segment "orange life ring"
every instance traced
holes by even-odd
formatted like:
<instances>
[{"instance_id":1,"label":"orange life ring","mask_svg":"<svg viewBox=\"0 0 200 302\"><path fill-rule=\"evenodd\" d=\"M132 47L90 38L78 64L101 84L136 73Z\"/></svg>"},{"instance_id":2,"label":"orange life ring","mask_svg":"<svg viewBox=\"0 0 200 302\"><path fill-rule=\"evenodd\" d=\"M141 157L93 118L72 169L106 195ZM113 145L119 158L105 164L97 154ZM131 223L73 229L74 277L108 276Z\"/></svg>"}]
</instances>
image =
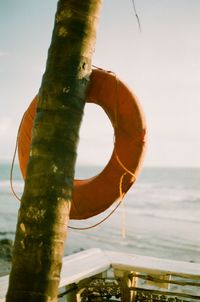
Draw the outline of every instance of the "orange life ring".
<instances>
[{"instance_id":1,"label":"orange life ring","mask_svg":"<svg viewBox=\"0 0 200 302\"><path fill-rule=\"evenodd\" d=\"M115 140L113 152L108 163L101 173L89 179L74 181L73 198L70 215L70 219L85 219L91 217L100 213L109 207L118 199L127 192L137 177L145 149L145 140L146 126L144 116L140 106L136 98L126 86L111 72L107 72L100 69L94 69L91 75L91 79L87 97L87 103L95 103L101 106L107 114L114 128ZM28 161L32 127L37 104L36 97L30 105L24 115L18 135L18 154L21 171L24 179L26 175L26 168Z\"/></svg>"}]
</instances>

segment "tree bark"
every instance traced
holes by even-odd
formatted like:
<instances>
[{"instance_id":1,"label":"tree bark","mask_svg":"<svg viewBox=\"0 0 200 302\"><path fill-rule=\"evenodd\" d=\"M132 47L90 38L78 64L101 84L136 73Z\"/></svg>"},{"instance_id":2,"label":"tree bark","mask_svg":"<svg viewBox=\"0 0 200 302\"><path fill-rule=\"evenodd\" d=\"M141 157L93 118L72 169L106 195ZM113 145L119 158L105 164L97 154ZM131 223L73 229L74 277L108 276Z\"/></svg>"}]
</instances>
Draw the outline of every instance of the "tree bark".
<instances>
[{"instance_id":1,"label":"tree bark","mask_svg":"<svg viewBox=\"0 0 200 302\"><path fill-rule=\"evenodd\" d=\"M102 0L60 0L58 4L51 44L49 50L46 68L39 92L39 98L32 136L32 141L26 175L25 186L18 215L18 219L8 291L6 298L6 302L30 302L57 301L57 293L59 282L70 208L72 197L72 190L79 130L81 122L91 70L91 62L96 36L96 27L99 16Z\"/></svg>"}]
</instances>

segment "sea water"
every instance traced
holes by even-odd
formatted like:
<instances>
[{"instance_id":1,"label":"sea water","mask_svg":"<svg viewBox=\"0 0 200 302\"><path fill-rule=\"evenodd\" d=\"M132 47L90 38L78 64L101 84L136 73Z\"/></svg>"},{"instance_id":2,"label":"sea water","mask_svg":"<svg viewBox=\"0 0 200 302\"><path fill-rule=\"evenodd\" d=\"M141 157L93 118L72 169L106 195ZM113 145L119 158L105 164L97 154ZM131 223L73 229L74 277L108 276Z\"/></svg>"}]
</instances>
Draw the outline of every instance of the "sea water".
<instances>
[{"instance_id":1,"label":"sea water","mask_svg":"<svg viewBox=\"0 0 200 302\"><path fill-rule=\"evenodd\" d=\"M142 171L138 179L126 195L123 202L117 210L105 221L97 226L86 230L75 230L68 228L66 241L65 254L70 254L87 248L98 247L104 249L133 253L137 254L193 262L200 262L200 168L154 168L146 167ZM19 201L12 195L10 187L10 163L0 163L0 239L5 238L14 239ZM69 225L73 227L83 228L91 226L99 222L109 215L115 205L103 213L87 220L77 221L70 221ZM93 176L101 170L101 167L87 166L81 166L76 168L76 177L81 178L85 178ZM13 185L17 194L21 196L23 189L23 182L18 165L15 165L13 176Z\"/></svg>"}]
</instances>

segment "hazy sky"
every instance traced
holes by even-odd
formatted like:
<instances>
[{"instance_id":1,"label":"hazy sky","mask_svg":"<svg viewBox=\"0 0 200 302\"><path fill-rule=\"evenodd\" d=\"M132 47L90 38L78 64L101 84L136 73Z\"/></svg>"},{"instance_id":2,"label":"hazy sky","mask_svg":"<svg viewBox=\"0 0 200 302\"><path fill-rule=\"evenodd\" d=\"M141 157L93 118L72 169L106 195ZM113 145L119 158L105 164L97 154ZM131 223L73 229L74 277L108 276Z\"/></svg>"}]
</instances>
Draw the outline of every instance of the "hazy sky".
<instances>
[{"instance_id":1,"label":"hazy sky","mask_svg":"<svg viewBox=\"0 0 200 302\"><path fill-rule=\"evenodd\" d=\"M200 0L141 0L135 1L143 32L139 32L131 0L104 0L97 37L96 49L93 59L94 65L116 72L119 77L126 82L139 98L145 112L148 125L148 149L145 162L145 166L200 166L200 38ZM46 62L47 52L50 42L57 2L56 0L0 0L0 102L1 106L0 115L0 159L7 159L12 158L18 126L23 113L33 97L38 91ZM113 133L111 125L104 113L95 106L87 105L81 132L78 162L84 164L102 164L108 160L112 150L113 140Z\"/></svg>"}]
</instances>

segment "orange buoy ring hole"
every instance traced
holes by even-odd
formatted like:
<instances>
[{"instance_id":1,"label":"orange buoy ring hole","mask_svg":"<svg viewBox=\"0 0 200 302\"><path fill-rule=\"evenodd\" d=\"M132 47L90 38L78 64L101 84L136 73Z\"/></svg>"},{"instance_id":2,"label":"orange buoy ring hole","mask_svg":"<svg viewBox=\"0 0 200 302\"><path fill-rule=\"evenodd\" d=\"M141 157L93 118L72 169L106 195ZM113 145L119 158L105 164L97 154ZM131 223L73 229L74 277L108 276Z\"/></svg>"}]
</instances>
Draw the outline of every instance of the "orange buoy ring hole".
<instances>
[{"instance_id":1,"label":"orange buoy ring hole","mask_svg":"<svg viewBox=\"0 0 200 302\"><path fill-rule=\"evenodd\" d=\"M113 126L115 138L113 151L110 160L103 170L96 176L88 179L80 180L74 180L73 199L70 214L70 219L85 219L99 214L110 206L127 192L136 179L141 166L145 148L145 141L146 127L144 115L137 99L124 83L118 79L114 73L99 69L94 69L91 74L90 85L87 97L87 102L97 104L101 106L107 114ZM37 105L37 98L35 98L30 105L24 115L18 135L18 154L20 167L23 177L26 178L26 167L28 163L32 127Z\"/></svg>"}]
</instances>

